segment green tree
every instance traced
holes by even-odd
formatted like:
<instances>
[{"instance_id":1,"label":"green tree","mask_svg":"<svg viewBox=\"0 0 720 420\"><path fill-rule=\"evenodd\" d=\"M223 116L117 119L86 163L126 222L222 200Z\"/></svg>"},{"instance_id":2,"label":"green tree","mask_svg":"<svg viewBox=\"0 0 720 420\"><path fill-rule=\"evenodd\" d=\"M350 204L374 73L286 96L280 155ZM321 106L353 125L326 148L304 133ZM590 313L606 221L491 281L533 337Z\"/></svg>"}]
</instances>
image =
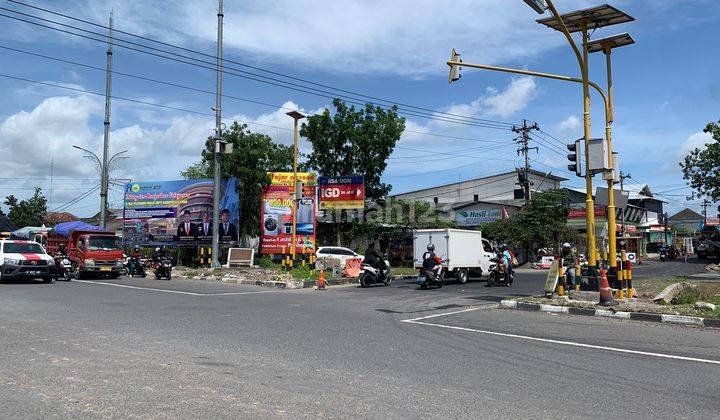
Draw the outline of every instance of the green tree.
<instances>
[{"instance_id":1,"label":"green tree","mask_svg":"<svg viewBox=\"0 0 720 420\"><path fill-rule=\"evenodd\" d=\"M509 218L482 225L481 229L486 236L497 241L524 248L528 256L531 249L543 247L556 247L558 243L565 241L578 244L580 237L579 233L566 225L567 217L569 212L568 197L566 190L548 190L533 195L531 200Z\"/></svg>"},{"instance_id":2,"label":"green tree","mask_svg":"<svg viewBox=\"0 0 720 420\"><path fill-rule=\"evenodd\" d=\"M42 192L41 188L36 187L33 197L23 200L19 200L13 195L7 196L4 203L9 209L7 215L8 219L17 227L34 226L41 226L47 214L47 201Z\"/></svg>"},{"instance_id":3,"label":"green tree","mask_svg":"<svg viewBox=\"0 0 720 420\"><path fill-rule=\"evenodd\" d=\"M263 188L268 185L270 181L267 172L292 170L293 152L292 147L281 145L274 143L270 137L264 134L250 132L245 124L241 125L235 122L222 135L223 140L233 144L233 152L222 156L222 177L226 179L234 177L238 179L240 221L239 230L240 235L259 235L260 225L260 196ZM206 142L206 146L202 153L202 160L189 167L180 174L188 179L207 178L212 178L214 170L213 151L214 140L210 137Z\"/></svg>"},{"instance_id":4,"label":"green tree","mask_svg":"<svg viewBox=\"0 0 720 420\"><path fill-rule=\"evenodd\" d=\"M336 109L335 115L331 115L329 109L320 115L310 116L306 122L302 124L300 134L310 142L313 150L307 157L304 167L317 171L324 176L364 175L366 197L375 200L385 197L391 189L390 185L382 183L380 179L387 165L387 161L405 128L405 119L397 115L397 106L388 110L368 104L360 110L348 105L336 98L333 103Z\"/></svg>"},{"instance_id":5,"label":"green tree","mask_svg":"<svg viewBox=\"0 0 720 420\"><path fill-rule=\"evenodd\" d=\"M703 148L696 148L688 154L680 165L683 171L683 176L689 186L693 189L692 198L699 197L707 197L714 201L720 201L720 121L717 123L709 123L703 131L710 134L713 140Z\"/></svg>"}]
</instances>

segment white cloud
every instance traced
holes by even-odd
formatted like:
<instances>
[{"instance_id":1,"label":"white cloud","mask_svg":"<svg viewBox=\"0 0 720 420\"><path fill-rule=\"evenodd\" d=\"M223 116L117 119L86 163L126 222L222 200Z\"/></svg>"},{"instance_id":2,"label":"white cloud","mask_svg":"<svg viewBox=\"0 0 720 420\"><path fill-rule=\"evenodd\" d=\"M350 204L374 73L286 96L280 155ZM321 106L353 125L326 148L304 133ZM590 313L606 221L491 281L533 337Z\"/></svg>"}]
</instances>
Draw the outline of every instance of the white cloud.
<instances>
[{"instance_id":1,"label":"white cloud","mask_svg":"<svg viewBox=\"0 0 720 420\"><path fill-rule=\"evenodd\" d=\"M712 141L712 137L709 133L701 132L697 132L688 137L685 141L681 146L679 152L679 157L682 161L686 155L692 151L697 148L704 148L706 144Z\"/></svg>"},{"instance_id":2,"label":"white cloud","mask_svg":"<svg viewBox=\"0 0 720 420\"><path fill-rule=\"evenodd\" d=\"M442 110L446 113L458 115L465 117L484 117L489 118L493 117L508 118L525 109L528 105L537 95L537 86L535 80L530 77L521 77L517 78L513 78L509 84L504 90L500 91L496 88L492 87L487 87L487 95L483 96L465 104L454 104ZM434 125L445 127L457 127L457 124L446 121L440 121L436 120L430 122ZM456 117L447 116L446 114L436 113L437 118L451 119Z\"/></svg>"},{"instance_id":3,"label":"white cloud","mask_svg":"<svg viewBox=\"0 0 720 420\"><path fill-rule=\"evenodd\" d=\"M445 62L452 46L478 62L499 63L540 55L549 49L566 44L562 37L534 23L537 14L519 1L475 0L436 1L396 0L390 1L370 0L319 1L315 0L277 1L250 0L241 2L226 2L225 19L225 42L228 53L243 57L243 61L283 64L350 73L376 72L409 75L446 74ZM213 45L216 35L216 1L178 0L171 2L140 0L87 0L72 11L106 23L109 10L114 9L117 28L177 43ZM563 9L572 10L590 5L590 0L571 0L563 3Z\"/></svg>"},{"instance_id":4,"label":"white cloud","mask_svg":"<svg viewBox=\"0 0 720 420\"><path fill-rule=\"evenodd\" d=\"M570 133L578 131L581 127L581 120L577 116L571 115L562 121L557 125L557 130L564 133Z\"/></svg>"},{"instance_id":5,"label":"white cloud","mask_svg":"<svg viewBox=\"0 0 720 420\"><path fill-rule=\"evenodd\" d=\"M485 116L494 117L507 118L524 109L528 104L536 95L536 84L534 78L528 77L522 77L513 79L508 87L502 92L497 92L494 90L489 90L490 95L484 101L485 109L483 113Z\"/></svg>"}]
</instances>

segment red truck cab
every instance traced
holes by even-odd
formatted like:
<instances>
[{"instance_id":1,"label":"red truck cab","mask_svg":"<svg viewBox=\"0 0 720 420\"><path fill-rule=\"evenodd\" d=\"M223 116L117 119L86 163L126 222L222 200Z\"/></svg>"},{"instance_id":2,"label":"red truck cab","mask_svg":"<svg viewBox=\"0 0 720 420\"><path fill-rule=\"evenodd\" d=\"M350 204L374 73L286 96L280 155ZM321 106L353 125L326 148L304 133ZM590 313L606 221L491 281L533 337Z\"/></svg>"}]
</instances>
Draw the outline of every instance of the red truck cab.
<instances>
[{"instance_id":1,"label":"red truck cab","mask_svg":"<svg viewBox=\"0 0 720 420\"><path fill-rule=\"evenodd\" d=\"M64 235L54 231L49 234L47 244L48 253L54 256L60 244L64 244L66 253L72 262L75 278L80 278L86 275L91 275L115 278L119 277L124 263L124 255L119 238L112 232L89 230L73 230Z\"/></svg>"}]
</instances>

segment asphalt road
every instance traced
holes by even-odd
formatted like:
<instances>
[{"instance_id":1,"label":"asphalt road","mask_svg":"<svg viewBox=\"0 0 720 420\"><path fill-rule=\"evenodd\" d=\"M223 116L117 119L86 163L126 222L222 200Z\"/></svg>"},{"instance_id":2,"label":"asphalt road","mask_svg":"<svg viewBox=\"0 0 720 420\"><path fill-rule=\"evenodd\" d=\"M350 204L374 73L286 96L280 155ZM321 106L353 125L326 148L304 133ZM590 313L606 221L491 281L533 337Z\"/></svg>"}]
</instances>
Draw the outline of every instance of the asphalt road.
<instances>
[{"instance_id":1,"label":"asphalt road","mask_svg":"<svg viewBox=\"0 0 720 420\"><path fill-rule=\"evenodd\" d=\"M520 272L514 287L487 288L482 281L420 292L410 281L395 282L391 287L335 287L325 291L268 290L258 287L181 280L163 281L140 279L44 284L0 284L0 412L3 418L79 417L218 418L278 417L461 418L500 417L541 418L613 417L646 418L716 418L720 408L720 331L629 321L575 317L495 309L498 297L536 293L544 283L544 272Z\"/></svg>"}]
</instances>

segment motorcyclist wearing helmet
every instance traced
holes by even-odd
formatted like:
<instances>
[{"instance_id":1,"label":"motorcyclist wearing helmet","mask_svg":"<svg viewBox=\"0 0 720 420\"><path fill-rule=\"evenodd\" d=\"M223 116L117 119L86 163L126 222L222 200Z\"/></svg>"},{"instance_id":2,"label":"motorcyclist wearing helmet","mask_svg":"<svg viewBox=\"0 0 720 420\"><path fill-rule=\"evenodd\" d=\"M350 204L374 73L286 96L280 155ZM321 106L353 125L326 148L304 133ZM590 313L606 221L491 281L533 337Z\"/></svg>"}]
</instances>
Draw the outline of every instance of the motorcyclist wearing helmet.
<instances>
[{"instance_id":1,"label":"motorcyclist wearing helmet","mask_svg":"<svg viewBox=\"0 0 720 420\"><path fill-rule=\"evenodd\" d=\"M130 255L130 268L131 274L140 268L140 260L142 256L139 245L135 245L133 248L132 252Z\"/></svg>"},{"instance_id":2,"label":"motorcyclist wearing helmet","mask_svg":"<svg viewBox=\"0 0 720 420\"><path fill-rule=\"evenodd\" d=\"M427 245L427 251L423 255L423 269L432 271L436 279L438 279L441 277L443 260L435 254L435 245L431 243Z\"/></svg>"},{"instance_id":3,"label":"motorcyclist wearing helmet","mask_svg":"<svg viewBox=\"0 0 720 420\"><path fill-rule=\"evenodd\" d=\"M384 256L375 248L375 242L371 240L368 243L367 248L364 255L363 263L367 264L376 269L379 270L379 276L382 277L384 276L384 271L386 267Z\"/></svg>"},{"instance_id":4,"label":"motorcyclist wearing helmet","mask_svg":"<svg viewBox=\"0 0 720 420\"><path fill-rule=\"evenodd\" d=\"M497 246L497 253L498 259L500 259L505 267L506 272L509 280L513 279L514 277L514 272L512 262L513 257L507 245L502 243ZM511 282L509 281L509 285Z\"/></svg>"},{"instance_id":5,"label":"motorcyclist wearing helmet","mask_svg":"<svg viewBox=\"0 0 720 420\"><path fill-rule=\"evenodd\" d=\"M61 243L56 250L54 257L55 263L55 280L59 279L60 275L63 274L63 268L61 264L62 259L67 258L67 254L65 244Z\"/></svg>"},{"instance_id":6,"label":"motorcyclist wearing helmet","mask_svg":"<svg viewBox=\"0 0 720 420\"><path fill-rule=\"evenodd\" d=\"M569 286L574 288L576 284L575 266L580 263L576 252L572 248L571 244L567 242L562 244L560 257L562 266L566 268L566 278L569 283Z\"/></svg>"},{"instance_id":7,"label":"motorcyclist wearing helmet","mask_svg":"<svg viewBox=\"0 0 720 420\"><path fill-rule=\"evenodd\" d=\"M163 256L163 251L160 247L156 247L152 255L152 262L156 264L161 262L164 255Z\"/></svg>"}]
</instances>

